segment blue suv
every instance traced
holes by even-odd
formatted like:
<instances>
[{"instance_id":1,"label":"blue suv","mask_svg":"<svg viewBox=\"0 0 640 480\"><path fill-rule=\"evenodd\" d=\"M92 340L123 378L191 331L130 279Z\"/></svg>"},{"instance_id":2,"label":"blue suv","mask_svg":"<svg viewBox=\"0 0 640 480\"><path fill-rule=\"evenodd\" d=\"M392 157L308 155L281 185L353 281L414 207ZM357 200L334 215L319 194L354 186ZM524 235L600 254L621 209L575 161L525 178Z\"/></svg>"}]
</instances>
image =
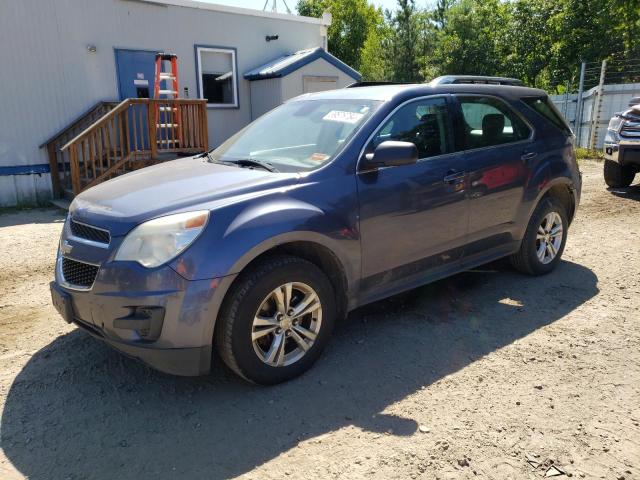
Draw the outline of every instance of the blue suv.
<instances>
[{"instance_id":1,"label":"blue suv","mask_svg":"<svg viewBox=\"0 0 640 480\"><path fill-rule=\"evenodd\" d=\"M291 379L311 367L326 346L335 322L357 307L503 257L509 257L516 269L531 275L547 274L559 263L580 196L581 180L575 158L572 132L543 91L519 86L433 83L425 85L385 85L343 89L300 96L262 116L209 153L141 169L89 189L75 198L63 229L51 291L54 304L62 316L117 349L167 373L195 376L209 372L214 348L233 371L251 382L271 384Z\"/></svg>"}]
</instances>

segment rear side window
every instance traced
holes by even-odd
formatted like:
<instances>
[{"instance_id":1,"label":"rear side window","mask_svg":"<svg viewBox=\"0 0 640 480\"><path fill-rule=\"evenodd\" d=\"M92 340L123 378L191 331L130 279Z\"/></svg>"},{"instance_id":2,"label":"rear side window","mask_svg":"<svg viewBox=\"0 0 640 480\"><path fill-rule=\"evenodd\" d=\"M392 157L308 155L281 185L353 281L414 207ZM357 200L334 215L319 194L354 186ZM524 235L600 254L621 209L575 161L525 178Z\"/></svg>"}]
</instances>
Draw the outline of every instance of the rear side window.
<instances>
[{"instance_id":1,"label":"rear side window","mask_svg":"<svg viewBox=\"0 0 640 480\"><path fill-rule=\"evenodd\" d=\"M548 97L527 97L522 99L526 104L549 121L567 135L571 135L572 133L570 128L556 109Z\"/></svg>"},{"instance_id":2,"label":"rear side window","mask_svg":"<svg viewBox=\"0 0 640 480\"><path fill-rule=\"evenodd\" d=\"M464 136L466 149L480 148L511 143L527 139L531 135L531 130L521 118L502 101L492 97L483 97L479 96L467 97L458 97L464 121Z\"/></svg>"}]
</instances>

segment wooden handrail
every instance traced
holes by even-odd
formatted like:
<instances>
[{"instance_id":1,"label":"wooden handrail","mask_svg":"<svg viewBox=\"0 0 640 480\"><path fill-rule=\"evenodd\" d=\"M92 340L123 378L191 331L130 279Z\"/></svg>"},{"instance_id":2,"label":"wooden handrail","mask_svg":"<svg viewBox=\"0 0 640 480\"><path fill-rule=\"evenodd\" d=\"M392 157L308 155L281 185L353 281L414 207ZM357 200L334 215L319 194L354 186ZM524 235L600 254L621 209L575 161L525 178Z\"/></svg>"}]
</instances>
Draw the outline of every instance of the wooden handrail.
<instances>
[{"instance_id":1,"label":"wooden handrail","mask_svg":"<svg viewBox=\"0 0 640 480\"><path fill-rule=\"evenodd\" d=\"M203 152L208 149L208 141L206 100L182 99L136 99L124 99L114 108L88 126L57 150L49 150L52 161L52 182L60 181L58 170L58 154L62 160L64 184L76 195L85 189L123 173L169 159L165 154L186 155Z\"/></svg>"},{"instance_id":2,"label":"wooden handrail","mask_svg":"<svg viewBox=\"0 0 640 480\"><path fill-rule=\"evenodd\" d=\"M111 119L118 113L124 109L127 108L131 99L125 99L119 103L116 107L108 112L102 117L86 128L82 132L62 146L60 150L64 151L69 148L70 145L77 142L85 137L90 131L95 129L103 125Z\"/></svg>"},{"instance_id":3,"label":"wooden handrail","mask_svg":"<svg viewBox=\"0 0 640 480\"><path fill-rule=\"evenodd\" d=\"M94 113L101 108L108 107L113 107L117 106L119 102L115 101L100 101L80 115L73 121L57 132L52 136L42 143L38 148L42 148L51 144L83 122L86 118L91 116Z\"/></svg>"}]
</instances>

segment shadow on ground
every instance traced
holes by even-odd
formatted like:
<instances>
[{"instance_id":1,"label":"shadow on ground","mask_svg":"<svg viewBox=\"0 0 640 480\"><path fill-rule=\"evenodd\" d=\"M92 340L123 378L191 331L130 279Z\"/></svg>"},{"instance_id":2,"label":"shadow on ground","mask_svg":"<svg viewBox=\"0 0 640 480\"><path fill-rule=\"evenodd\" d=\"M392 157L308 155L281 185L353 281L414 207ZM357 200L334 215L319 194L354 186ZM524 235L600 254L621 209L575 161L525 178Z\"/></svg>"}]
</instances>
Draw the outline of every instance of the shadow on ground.
<instances>
[{"instance_id":1,"label":"shadow on ground","mask_svg":"<svg viewBox=\"0 0 640 480\"><path fill-rule=\"evenodd\" d=\"M640 201L640 184L636 184L638 185L633 185L628 187L620 188L615 188L611 187L607 189L612 194L622 198L626 198Z\"/></svg>"},{"instance_id":2,"label":"shadow on ground","mask_svg":"<svg viewBox=\"0 0 640 480\"><path fill-rule=\"evenodd\" d=\"M43 207L41 208L0 208L0 228L28 224L40 224L63 223L67 214L63 209Z\"/></svg>"},{"instance_id":3,"label":"shadow on ground","mask_svg":"<svg viewBox=\"0 0 640 480\"><path fill-rule=\"evenodd\" d=\"M195 379L163 375L125 358L79 330L59 338L33 356L12 384L2 417L1 442L7 458L28 478L154 478L171 474L179 478L222 478L242 474L294 447L298 442L352 424L369 431L391 432L395 435L411 435L418 429L414 420L380 413L387 407L427 385L528 334L563 317L597 293L597 278L589 269L564 261L554 273L543 278L524 277L495 264L473 273L466 273L357 310L338 326L327 351L312 370L295 381L269 388L247 385L218 366L210 377Z\"/></svg>"}]
</instances>

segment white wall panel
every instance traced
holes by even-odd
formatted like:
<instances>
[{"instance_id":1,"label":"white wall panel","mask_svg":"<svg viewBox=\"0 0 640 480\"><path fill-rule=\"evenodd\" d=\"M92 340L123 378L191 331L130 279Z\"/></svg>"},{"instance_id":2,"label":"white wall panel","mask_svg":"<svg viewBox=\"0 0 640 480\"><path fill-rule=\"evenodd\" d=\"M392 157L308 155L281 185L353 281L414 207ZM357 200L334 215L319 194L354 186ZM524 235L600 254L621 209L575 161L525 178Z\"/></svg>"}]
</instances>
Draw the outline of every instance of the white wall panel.
<instances>
[{"instance_id":1,"label":"white wall panel","mask_svg":"<svg viewBox=\"0 0 640 480\"><path fill-rule=\"evenodd\" d=\"M239 90L239 109L208 109L210 145L215 146L251 121L250 84L241 77L243 73L274 58L299 50L323 45L321 26L304 19L273 15L249 15L217 11L210 4L199 8L157 4L127 0L2 0L0 5L0 83L5 93L0 112L0 166L40 164L48 162L46 153L37 146L99 101L118 99L114 48L161 50L177 53L180 73L180 88L188 87L191 99L197 96L194 45L236 47ZM29 180L25 177L17 180L10 177L0 177L0 206L13 205L25 198L41 198L50 194L50 187L42 180ZM265 35L280 35L277 41L265 42ZM91 54L87 49L87 45L96 45L97 51Z\"/></svg>"}]
</instances>

